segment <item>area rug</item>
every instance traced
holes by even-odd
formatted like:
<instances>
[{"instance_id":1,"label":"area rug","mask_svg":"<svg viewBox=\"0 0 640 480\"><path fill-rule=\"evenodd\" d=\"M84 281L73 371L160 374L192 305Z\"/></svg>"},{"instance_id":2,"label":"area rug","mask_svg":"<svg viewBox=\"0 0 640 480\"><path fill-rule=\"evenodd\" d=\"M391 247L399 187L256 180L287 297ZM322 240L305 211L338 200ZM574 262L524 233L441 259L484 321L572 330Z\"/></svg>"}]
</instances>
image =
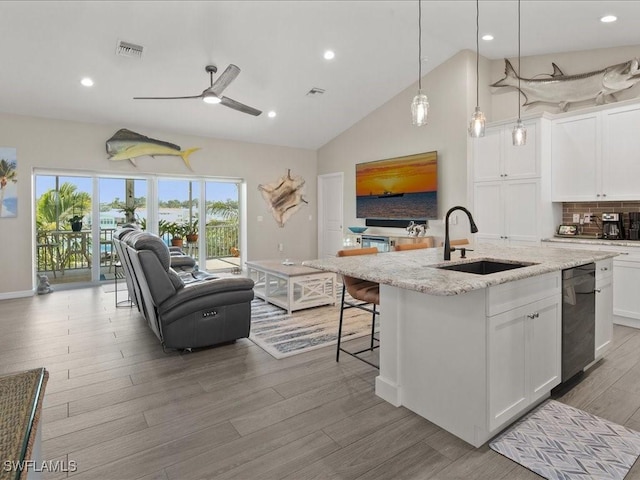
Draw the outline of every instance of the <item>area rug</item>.
<instances>
[{"instance_id":1,"label":"area rug","mask_svg":"<svg viewBox=\"0 0 640 480\"><path fill-rule=\"evenodd\" d=\"M253 299L252 304L252 320L250 340L277 359L283 358L331 345L336 343L340 309L339 297L335 306L318 307L298 311L288 314L285 310L259 299ZM368 335L371 328L371 314L360 310L352 308L345 311L345 316L343 324L342 342Z\"/></svg>"},{"instance_id":2,"label":"area rug","mask_svg":"<svg viewBox=\"0 0 640 480\"><path fill-rule=\"evenodd\" d=\"M489 443L490 448L543 477L550 480L586 480L599 479L606 480L623 479L640 454L640 433L575 408L553 400L548 400Z\"/></svg>"}]
</instances>

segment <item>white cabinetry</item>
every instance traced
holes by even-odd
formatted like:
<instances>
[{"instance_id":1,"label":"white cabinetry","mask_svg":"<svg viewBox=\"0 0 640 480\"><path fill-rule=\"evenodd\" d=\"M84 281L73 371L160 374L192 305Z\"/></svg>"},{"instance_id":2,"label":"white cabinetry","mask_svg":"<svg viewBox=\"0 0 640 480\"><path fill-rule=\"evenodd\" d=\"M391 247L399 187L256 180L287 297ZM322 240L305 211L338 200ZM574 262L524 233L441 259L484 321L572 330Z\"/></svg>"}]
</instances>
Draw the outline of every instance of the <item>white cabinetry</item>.
<instances>
[{"instance_id":1,"label":"white cabinetry","mask_svg":"<svg viewBox=\"0 0 640 480\"><path fill-rule=\"evenodd\" d=\"M482 181L505 180L540 177L540 160L537 131L540 124L536 121L529 121L524 123L527 129L527 143L523 146L513 146L511 133L512 125L505 125L488 127L485 136L477 139L476 143L474 167L474 181Z\"/></svg>"},{"instance_id":2,"label":"white cabinetry","mask_svg":"<svg viewBox=\"0 0 640 480\"><path fill-rule=\"evenodd\" d=\"M563 117L552 120L551 135L552 179L552 201L598 201L621 200L640 200L640 190L637 185L637 179L640 174L640 137L637 133L640 128L640 104L604 109L584 114Z\"/></svg>"},{"instance_id":3,"label":"white cabinetry","mask_svg":"<svg viewBox=\"0 0 640 480\"><path fill-rule=\"evenodd\" d=\"M608 350L611 344L613 329L613 321L612 317L613 309L613 263L611 259L596 262L596 268L595 289L596 293L595 328L595 359L601 358Z\"/></svg>"},{"instance_id":4,"label":"white cabinetry","mask_svg":"<svg viewBox=\"0 0 640 480\"><path fill-rule=\"evenodd\" d=\"M640 249L636 248L628 248L621 252L621 255L614 258L613 267L613 312L616 316L615 323L631 326L638 328L640 327L640 295L638 289L638 285L640 285ZM624 320L619 317L625 317Z\"/></svg>"},{"instance_id":5,"label":"white cabinetry","mask_svg":"<svg viewBox=\"0 0 640 480\"><path fill-rule=\"evenodd\" d=\"M551 293L552 296L488 317L489 412L489 430L492 431L508 421L528 406L547 395L552 388L560 383L561 373L561 298L558 292L558 277L537 285L533 284L527 286L534 289L539 288L539 298Z\"/></svg>"},{"instance_id":6,"label":"white cabinetry","mask_svg":"<svg viewBox=\"0 0 640 480\"><path fill-rule=\"evenodd\" d=\"M603 183L606 187L605 191L607 200L640 200L640 189L638 183L638 179L640 175L640 129L640 104L603 111Z\"/></svg>"},{"instance_id":7,"label":"white cabinetry","mask_svg":"<svg viewBox=\"0 0 640 480\"><path fill-rule=\"evenodd\" d=\"M600 139L601 121L599 113L592 113L553 121L551 137L552 149L552 196L554 201L589 201L600 199L602 190L601 181L601 143Z\"/></svg>"},{"instance_id":8,"label":"white cabinetry","mask_svg":"<svg viewBox=\"0 0 640 480\"><path fill-rule=\"evenodd\" d=\"M549 142L544 137L549 137L549 121L543 117L525 122L528 137L526 146L516 147L512 145L511 132L513 125L509 123L489 126L485 136L474 140L471 195L472 195L471 209L479 231L475 236L476 242L519 246L538 246L541 238L552 233L555 226L560 220L560 207L551 205L549 193Z\"/></svg>"}]
</instances>

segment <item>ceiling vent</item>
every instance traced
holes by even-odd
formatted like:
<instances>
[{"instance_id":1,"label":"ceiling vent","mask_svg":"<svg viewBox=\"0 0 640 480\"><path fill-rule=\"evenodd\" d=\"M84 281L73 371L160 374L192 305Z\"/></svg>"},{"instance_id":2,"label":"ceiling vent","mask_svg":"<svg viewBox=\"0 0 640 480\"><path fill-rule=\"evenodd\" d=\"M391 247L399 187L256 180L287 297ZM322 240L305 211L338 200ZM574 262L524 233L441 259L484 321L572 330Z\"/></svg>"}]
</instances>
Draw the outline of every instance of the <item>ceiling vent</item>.
<instances>
[{"instance_id":1,"label":"ceiling vent","mask_svg":"<svg viewBox=\"0 0 640 480\"><path fill-rule=\"evenodd\" d=\"M123 41L119 41L116 48L116 54L120 56L128 57L137 58L141 59L144 47L142 46Z\"/></svg>"},{"instance_id":2,"label":"ceiling vent","mask_svg":"<svg viewBox=\"0 0 640 480\"><path fill-rule=\"evenodd\" d=\"M320 88L314 87L307 92L306 96L319 96L325 93L325 90Z\"/></svg>"}]
</instances>

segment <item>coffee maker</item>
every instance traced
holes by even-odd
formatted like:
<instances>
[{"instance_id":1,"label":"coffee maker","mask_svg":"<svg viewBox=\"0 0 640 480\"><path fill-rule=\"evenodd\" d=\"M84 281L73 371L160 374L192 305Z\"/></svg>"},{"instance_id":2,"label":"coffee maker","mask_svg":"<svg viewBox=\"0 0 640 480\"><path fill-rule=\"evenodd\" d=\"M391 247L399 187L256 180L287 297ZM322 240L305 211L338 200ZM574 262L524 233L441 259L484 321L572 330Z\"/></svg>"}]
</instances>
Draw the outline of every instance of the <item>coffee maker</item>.
<instances>
[{"instance_id":1,"label":"coffee maker","mask_svg":"<svg viewBox=\"0 0 640 480\"><path fill-rule=\"evenodd\" d=\"M621 214L617 213L602 213L603 234L603 238L608 239L625 239L625 231Z\"/></svg>"},{"instance_id":2,"label":"coffee maker","mask_svg":"<svg viewBox=\"0 0 640 480\"><path fill-rule=\"evenodd\" d=\"M640 224L640 212L629 212L629 225L628 238L631 240L639 240Z\"/></svg>"}]
</instances>

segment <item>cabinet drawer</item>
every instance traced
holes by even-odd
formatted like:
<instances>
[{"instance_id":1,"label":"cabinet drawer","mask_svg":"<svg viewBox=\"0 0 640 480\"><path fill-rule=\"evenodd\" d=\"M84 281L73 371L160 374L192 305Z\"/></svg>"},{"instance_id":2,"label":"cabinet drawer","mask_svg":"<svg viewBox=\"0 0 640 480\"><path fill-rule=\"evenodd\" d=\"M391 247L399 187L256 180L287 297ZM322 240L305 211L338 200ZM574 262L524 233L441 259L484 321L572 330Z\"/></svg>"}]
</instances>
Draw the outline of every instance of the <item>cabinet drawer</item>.
<instances>
[{"instance_id":1,"label":"cabinet drawer","mask_svg":"<svg viewBox=\"0 0 640 480\"><path fill-rule=\"evenodd\" d=\"M489 317L560 293L561 291L561 271L531 277L491 287L487 289L486 315Z\"/></svg>"}]
</instances>

